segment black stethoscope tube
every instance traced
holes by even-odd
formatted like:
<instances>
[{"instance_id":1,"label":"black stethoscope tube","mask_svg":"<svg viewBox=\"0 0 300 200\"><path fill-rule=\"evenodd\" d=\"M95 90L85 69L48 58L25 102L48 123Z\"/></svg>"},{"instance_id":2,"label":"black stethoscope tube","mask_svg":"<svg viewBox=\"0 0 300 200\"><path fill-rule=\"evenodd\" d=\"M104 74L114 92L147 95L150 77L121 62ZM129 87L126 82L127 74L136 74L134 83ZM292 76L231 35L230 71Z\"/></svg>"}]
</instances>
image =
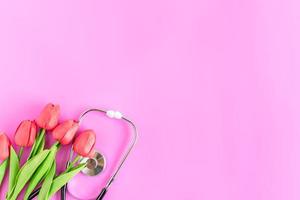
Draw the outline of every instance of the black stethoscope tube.
<instances>
[{"instance_id":1,"label":"black stethoscope tube","mask_svg":"<svg viewBox=\"0 0 300 200\"><path fill-rule=\"evenodd\" d=\"M35 190L29 195L28 200L32 200L39 194L41 187L39 187L39 188Z\"/></svg>"},{"instance_id":2,"label":"black stethoscope tube","mask_svg":"<svg viewBox=\"0 0 300 200\"><path fill-rule=\"evenodd\" d=\"M102 200L104 197L107 191L107 189L105 188L103 188L100 193L96 199L97 200Z\"/></svg>"}]
</instances>

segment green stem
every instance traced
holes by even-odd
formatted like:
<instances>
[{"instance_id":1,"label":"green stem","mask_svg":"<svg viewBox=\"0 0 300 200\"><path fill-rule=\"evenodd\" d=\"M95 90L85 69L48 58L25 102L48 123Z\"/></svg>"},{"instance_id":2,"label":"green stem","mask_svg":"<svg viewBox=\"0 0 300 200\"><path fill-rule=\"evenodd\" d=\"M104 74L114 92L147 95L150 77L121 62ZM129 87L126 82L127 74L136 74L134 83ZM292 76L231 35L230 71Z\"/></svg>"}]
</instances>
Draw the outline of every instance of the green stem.
<instances>
[{"instance_id":1,"label":"green stem","mask_svg":"<svg viewBox=\"0 0 300 200\"><path fill-rule=\"evenodd\" d=\"M24 147L20 147L19 154L18 153L19 162L21 159L22 155L24 151Z\"/></svg>"},{"instance_id":2,"label":"green stem","mask_svg":"<svg viewBox=\"0 0 300 200\"><path fill-rule=\"evenodd\" d=\"M67 171L73 167L80 158L81 160L81 156L76 156L74 159L69 165L66 171Z\"/></svg>"},{"instance_id":3,"label":"green stem","mask_svg":"<svg viewBox=\"0 0 300 200\"><path fill-rule=\"evenodd\" d=\"M61 145L58 141L53 144L54 147L54 145L58 147L59 149Z\"/></svg>"},{"instance_id":4,"label":"green stem","mask_svg":"<svg viewBox=\"0 0 300 200\"><path fill-rule=\"evenodd\" d=\"M27 160L28 160L44 149L45 139L45 134L46 130L42 128L41 128L33 145L29 156Z\"/></svg>"}]
</instances>

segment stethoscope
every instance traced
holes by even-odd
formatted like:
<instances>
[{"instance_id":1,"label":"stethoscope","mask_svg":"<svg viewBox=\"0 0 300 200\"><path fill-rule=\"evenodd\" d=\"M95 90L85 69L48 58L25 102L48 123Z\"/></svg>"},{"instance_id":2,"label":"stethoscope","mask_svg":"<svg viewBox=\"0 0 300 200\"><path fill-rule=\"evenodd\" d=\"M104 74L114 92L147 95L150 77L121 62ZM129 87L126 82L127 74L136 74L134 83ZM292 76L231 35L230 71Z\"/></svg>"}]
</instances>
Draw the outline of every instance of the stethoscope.
<instances>
[{"instance_id":1,"label":"stethoscope","mask_svg":"<svg viewBox=\"0 0 300 200\"><path fill-rule=\"evenodd\" d=\"M99 112L104 114L108 117L112 119L122 120L131 125L133 129L133 137L128 148L119 162L118 166L114 171L108 180L106 184L101 190L99 194L96 199L97 200L102 200L121 169L128 156L132 150L135 145L137 140L138 134L136 126L133 121L129 120L126 116L125 118L122 113L118 111L109 110L105 110L92 108L85 111L81 114L78 120L79 125L81 124L83 120L87 115L88 114L92 112ZM105 160L104 157L99 153L97 151L94 158L85 158L80 161L83 162L90 163L88 162L94 163L93 165L89 165L89 167L87 163L87 167L82 170L82 173L87 175L92 176L99 174L103 169L105 164ZM61 200L66 200L66 196L67 186L66 184L61 190ZM69 154L69 158L66 166L67 168L70 163L74 153L72 147ZM38 194L39 190L37 190L31 194L29 198L30 199L32 199Z\"/></svg>"},{"instance_id":2,"label":"stethoscope","mask_svg":"<svg viewBox=\"0 0 300 200\"><path fill-rule=\"evenodd\" d=\"M136 126L133 122L126 117L124 117L122 113L118 111L108 110L107 111L100 109L96 109L92 108L94 109L89 109L82 113L80 116L78 121L79 125L81 124L83 120L87 115L88 114L92 112L99 112L104 114L108 117L112 119L123 120L132 126L133 130L133 137L129 146L127 150L120 161L119 165L118 166L108 180L105 186L101 191L96 199L97 200L102 200L110 187L112 183L115 179L131 151L135 145L136 143L138 134ZM99 153L97 151L94 158L86 159L84 159L84 162L94 162L94 165L90 165L81 171L85 174L93 176L99 174L102 170L105 164L105 162L103 156ZM67 187L65 185L61 190L61 198L62 200L66 200L66 191ZM73 156L73 148L71 148L68 162L67 163L67 167L69 164Z\"/></svg>"}]
</instances>

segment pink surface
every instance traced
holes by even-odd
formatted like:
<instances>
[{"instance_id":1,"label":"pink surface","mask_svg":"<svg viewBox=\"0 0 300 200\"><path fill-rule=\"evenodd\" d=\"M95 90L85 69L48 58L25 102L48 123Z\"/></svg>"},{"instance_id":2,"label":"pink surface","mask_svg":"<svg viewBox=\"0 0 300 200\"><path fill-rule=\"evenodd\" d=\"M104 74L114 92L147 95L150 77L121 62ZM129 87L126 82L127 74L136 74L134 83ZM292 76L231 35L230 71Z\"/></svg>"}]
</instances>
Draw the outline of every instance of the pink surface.
<instances>
[{"instance_id":1,"label":"pink surface","mask_svg":"<svg viewBox=\"0 0 300 200\"><path fill-rule=\"evenodd\" d=\"M121 1L1 1L0 6L0 92L0 127L11 135L20 121L27 118L34 118L44 104L50 101L61 104L63 112L61 119L75 118L87 107L113 108L121 111L137 122L140 133L138 144L107 195L107 199L115 200L126 199L241 200L298 200L300 196L300 92L299 88L300 80L300 5L298 0L256 0L252 1L220 0L163 0L141 1L137 0ZM98 146L111 157L119 152L112 147L119 142L108 138L119 138L109 132L122 131L121 125L105 120L98 125ZM5 187L1 187L2 195L2 200Z\"/></svg>"}]
</instances>

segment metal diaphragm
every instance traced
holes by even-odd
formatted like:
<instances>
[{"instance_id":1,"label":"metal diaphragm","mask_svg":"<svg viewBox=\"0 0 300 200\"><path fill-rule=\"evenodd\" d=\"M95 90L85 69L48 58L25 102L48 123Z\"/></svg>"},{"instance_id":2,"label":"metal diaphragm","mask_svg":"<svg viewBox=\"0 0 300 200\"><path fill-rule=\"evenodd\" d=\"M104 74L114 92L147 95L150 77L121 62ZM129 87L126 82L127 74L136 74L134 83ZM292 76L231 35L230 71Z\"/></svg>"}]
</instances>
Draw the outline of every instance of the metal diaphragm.
<instances>
[{"instance_id":1,"label":"metal diaphragm","mask_svg":"<svg viewBox=\"0 0 300 200\"><path fill-rule=\"evenodd\" d=\"M105 167L106 163L104 156L98 152L96 152L93 158L84 158L79 162L82 163L86 163L86 167L85 168L81 170L81 172L89 176L93 176L97 175L103 171Z\"/></svg>"}]
</instances>

